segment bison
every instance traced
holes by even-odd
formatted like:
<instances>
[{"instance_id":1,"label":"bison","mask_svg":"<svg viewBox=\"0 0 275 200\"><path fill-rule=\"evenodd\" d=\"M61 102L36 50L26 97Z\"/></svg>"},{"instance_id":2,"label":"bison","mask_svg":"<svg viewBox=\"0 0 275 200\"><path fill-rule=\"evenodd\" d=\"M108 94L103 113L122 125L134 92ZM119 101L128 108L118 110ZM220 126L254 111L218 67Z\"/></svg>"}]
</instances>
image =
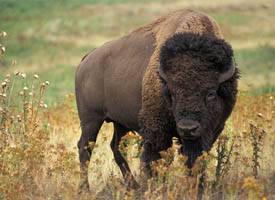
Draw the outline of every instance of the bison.
<instances>
[{"instance_id":1,"label":"bison","mask_svg":"<svg viewBox=\"0 0 275 200\"><path fill-rule=\"evenodd\" d=\"M188 158L186 165L191 169L197 157L204 151L208 152L223 129L224 125L232 110L236 100L238 75L239 73L235 63L231 46L225 41L218 25L212 18L200 12L189 10L179 10L168 14L149 24L139 28L127 35L116 40L110 41L88 53L82 60L76 72L75 81L75 89L78 112L81 123L82 134L78 144L81 168L85 173L85 178L80 187L88 187L87 166L93 150L89 145L90 142L95 142L100 128L105 121L114 123L114 132L111 145L115 160L125 178L133 181L133 185L137 186L127 163L118 150L120 140L128 131L137 131L142 137L144 151L141 160L149 170L150 162L160 159L160 152L172 146L172 137L176 137L181 145L180 152Z\"/></svg>"}]
</instances>

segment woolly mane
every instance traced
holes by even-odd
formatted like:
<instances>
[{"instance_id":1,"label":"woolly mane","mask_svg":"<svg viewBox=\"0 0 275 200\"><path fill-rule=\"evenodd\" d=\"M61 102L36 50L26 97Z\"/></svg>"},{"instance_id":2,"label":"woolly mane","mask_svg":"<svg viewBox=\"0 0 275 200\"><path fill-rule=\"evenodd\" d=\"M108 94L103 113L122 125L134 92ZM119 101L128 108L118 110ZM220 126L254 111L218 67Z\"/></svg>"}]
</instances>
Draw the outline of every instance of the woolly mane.
<instances>
[{"instance_id":1,"label":"woolly mane","mask_svg":"<svg viewBox=\"0 0 275 200\"><path fill-rule=\"evenodd\" d=\"M217 23L210 17L202 13L190 10L180 10L162 17L156 21L135 31L145 34L152 34L156 41L154 53L151 57L145 72L142 84L142 107L139 113L140 132L143 138L144 146L148 152L156 152L165 150L172 145L172 138L175 132L175 121L171 112L166 106L167 105L162 95L162 91L163 87L162 82L158 74L158 63L160 62L161 66L170 66L165 64L180 53L182 54L186 52L196 57L200 57L201 60L211 64L212 70L222 72L226 71L230 64L233 54L231 47L223 40L223 36ZM196 144L190 143L183 144L181 151L189 157L187 164L190 168L195 160L201 153L202 150L209 150L218 136L223 129L224 124L221 124L213 134L211 141L204 140L205 144L201 143ZM238 69L231 79L220 85L219 95L228 99L226 106L226 112L223 117L224 122L230 114L235 103L237 90L236 81L238 77Z\"/></svg>"},{"instance_id":2,"label":"woolly mane","mask_svg":"<svg viewBox=\"0 0 275 200\"><path fill-rule=\"evenodd\" d=\"M142 130L140 131L143 137L144 143L149 145L152 151L158 151L167 149L171 144L170 140L173 136L171 133L172 122L165 119L173 118L172 114L165 107L166 103L162 95L162 84L158 74L158 70L159 56L161 48L166 41L174 35L178 33L182 33L191 32L191 33L203 35L203 34L222 39L223 36L217 23L210 17L202 13L196 11L183 9L168 14L151 23L140 28L133 32L132 34L152 34L156 41L154 53L151 57L145 72L142 84L142 107L139 113L139 122Z\"/></svg>"},{"instance_id":3,"label":"woolly mane","mask_svg":"<svg viewBox=\"0 0 275 200\"><path fill-rule=\"evenodd\" d=\"M195 34L188 32L190 33L180 33L176 34L167 40L162 47L159 55L160 59L161 66L163 66L162 70L167 71L169 66L168 62L174 58L180 56L184 54L188 54L193 57L199 57L204 62L210 62L214 65L210 67L212 67L219 72L223 72L227 70L230 65L233 54L232 48L225 40L214 37L207 35L203 35Z\"/></svg>"}]
</instances>

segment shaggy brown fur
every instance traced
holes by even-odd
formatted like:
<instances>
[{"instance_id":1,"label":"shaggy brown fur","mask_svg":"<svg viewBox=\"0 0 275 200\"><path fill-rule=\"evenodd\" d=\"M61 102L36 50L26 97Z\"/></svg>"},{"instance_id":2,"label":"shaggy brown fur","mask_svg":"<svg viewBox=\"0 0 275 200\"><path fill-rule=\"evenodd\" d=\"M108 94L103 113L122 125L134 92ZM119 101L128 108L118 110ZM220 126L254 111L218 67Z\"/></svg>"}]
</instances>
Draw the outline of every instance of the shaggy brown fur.
<instances>
[{"instance_id":1,"label":"shaggy brown fur","mask_svg":"<svg viewBox=\"0 0 275 200\"><path fill-rule=\"evenodd\" d=\"M171 131L171 127L175 127L175 125L164 119L173 118L170 112L166 108L166 103L161 92L163 87L157 73L158 71L157 67L159 62L159 56L160 50L166 40L175 34L189 32L199 34L204 34L216 37L217 38L224 38L216 22L211 18L202 13L191 10L179 10L164 16L150 24L137 30L138 31L142 31L151 32L156 39L156 47L145 73L142 85L142 108L139 114L139 121L142 128L146 133L142 133L149 140L145 140L145 144L150 141L151 151L158 151L166 149L171 145L173 134L167 134L167 132Z\"/></svg>"},{"instance_id":2,"label":"shaggy brown fur","mask_svg":"<svg viewBox=\"0 0 275 200\"><path fill-rule=\"evenodd\" d=\"M197 157L204 151L209 151L221 131L222 131L225 121L230 114L235 103L237 91L236 82L238 78L238 70L236 70L234 75L228 80L219 84L218 81L220 74L228 70L231 65L233 56L233 52L230 45L223 40L206 35L201 35L190 33L185 33L181 34L176 34L167 40L161 49L160 56L160 67L166 78L162 81L163 87L167 89L166 93L175 98L171 104L174 103L174 107L169 111L169 105L165 107L167 111L173 113L173 118L165 118L166 124L172 124L186 118L193 119L201 124L201 136L198 141L183 140L175 128L168 130L165 127L166 139L174 135L179 138L182 144L182 153L189 158L188 166L191 167ZM206 101L207 93L212 90L217 92L218 96L212 101ZM150 142L157 143L156 137L147 133L145 137Z\"/></svg>"},{"instance_id":3,"label":"shaggy brown fur","mask_svg":"<svg viewBox=\"0 0 275 200\"><path fill-rule=\"evenodd\" d=\"M137 185L131 173L129 166L118 150L120 139L129 131L137 131L142 135L144 148L142 159L148 167L150 162L160 158L159 151L165 150L172 145L172 137L177 137L182 145L181 152L189 157L187 166L191 168L195 160L203 150L208 151L223 128L226 120L232 111L236 98L238 72L237 68L233 77L221 83L221 73L225 72L232 64L233 53L231 47L225 42L218 26L214 20L202 13L190 10L178 10L162 17L150 24L144 26L121 38L108 42L87 54L82 60L77 70L75 78L75 87L78 111L81 124L82 133L78 144L81 167L85 177L80 188L88 188L87 164L92 154L92 148L88 147L90 142L96 142L98 132L104 121L114 122L114 133L111 145L115 160L126 180L130 180L133 186ZM190 129L188 134L182 125L187 121L197 124L196 131ZM190 139L190 134L199 133L199 137ZM205 100L210 96L213 90L212 101ZM159 74L162 70L166 78ZM157 70L159 64L161 71Z\"/></svg>"}]
</instances>

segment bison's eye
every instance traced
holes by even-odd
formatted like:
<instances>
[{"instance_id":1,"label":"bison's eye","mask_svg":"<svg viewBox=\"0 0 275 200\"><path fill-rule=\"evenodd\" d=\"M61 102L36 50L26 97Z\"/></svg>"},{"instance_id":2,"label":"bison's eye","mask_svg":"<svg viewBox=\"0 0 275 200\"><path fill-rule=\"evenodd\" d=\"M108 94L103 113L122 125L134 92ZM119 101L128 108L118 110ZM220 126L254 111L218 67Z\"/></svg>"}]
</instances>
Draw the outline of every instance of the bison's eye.
<instances>
[{"instance_id":1,"label":"bison's eye","mask_svg":"<svg viewBox=\"0 0 275 200\"><path fill-rule=\"evenodd\" d=\"M212 101L216 99L216 92L217 91L213 90L209 92L206 97L207 101Z\"/></svg>"}]
</instances>

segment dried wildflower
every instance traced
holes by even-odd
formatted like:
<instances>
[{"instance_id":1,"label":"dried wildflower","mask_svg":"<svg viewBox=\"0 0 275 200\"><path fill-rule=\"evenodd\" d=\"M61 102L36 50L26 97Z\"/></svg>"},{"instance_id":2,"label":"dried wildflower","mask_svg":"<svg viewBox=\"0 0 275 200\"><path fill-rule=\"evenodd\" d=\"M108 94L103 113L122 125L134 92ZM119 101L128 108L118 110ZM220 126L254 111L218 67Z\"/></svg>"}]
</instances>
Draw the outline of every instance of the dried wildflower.
<instances>
[{"instance_id":1,"label":"dried wildflower","mask_svg":"<svg viewBox=\"0 0 275 200\"><path fill-rule=\"evenodd\" d=\"M8 83L10 82L10 81L7 77L4 81Z\"/></svg>"},{"instance_id":2,"label":"dried wildflower","mask_svg":"<svg viewBox=\"0 0 275 200\"><path fill-rule=\"evenodd\" d=\"M23 96L25 94L23 93L25 92L21 91L20 90L19 95Z\"/></svg>"},{"instance_id":3,"label":"dried wildflower","mask_svg":"<svg viewBox=\"0 0 275 200\"><path fill-rule=\"evenodd\" d=\"M262 113L258 113L257 116L261 118L263 117Z\"/></svg>"},{"instance_id":4,"label":"dried wildflower","mask_svg":"<svg viewBox=\"0 0 275 200\"><path fill-rule=\"evenodd\" d=\"M11 76L12 75L8 74L7 73L6 78L10 78Z\"/></svg>"},{"instance_id":5,"label":"dried wildflower","mask_svg":"<svg viewBox=\"0 0 275 200\"><path fill-rule=\"evenodd\" d=\"M44 84L43 82L41 85L42 88L45 88L46 86L45 82Z\"/></svg>"},{"instance_id":6,"label":"dried wildflower","mask_svg":"<svg viewBox=\"0 0 275 200\"><path fill-rule=\"evenodd\" d=\"M46 108L48 107L47 104L43 104L43 107Z\"/></svg>"},{"instance_id":7,"label":"dried wildflower","mask_svg":"<svg viewBox=\"0 0 275 200\"><path fill-rule=\"evenodd\" d=\"M17 76L20 74L18 71L14 71L14 75Z\"/></svg>"},{"instance_id":8,"label":"dried wildflower","mask_svg":"<svg viewBox=\"0 0 275 200\"><path fill-rule=\"evenodd\" d=\"M31 92L30 91L29 96L33 96L33 92Z\"/></svg>"},{"instance_id":9,"label":"dried wildflower","mask_svg":"<svg viewBox=\"0 0 275 200\"><path fill-rule=\"evenodd\" d=\"M36 74L35 73L33 77L36 79L38 79L40 77Z\"/></svg>"},{"instance_id":10,"label":"dried wildflower","mask_svg":"<svg viewBox=\"0 0 275 200\"><path fill-rule=\"evenodd\" d=\"M25 91L29 89L25 86L23 89Z\"/></svg>"},{"instance_id":11,"label":"dried wildflower","mask_svg":"<svg viewBox=\"0 0 275 200\"><path fill-rule=\"evenodd\" d=\"M0 94L0 96L6 98L6 94L4 93L5 94Z\"/></svg>"},{"instance_id":12,"label":"dried wildflower","mask_svg":"<svg viewBox=\"0 0 275 200\"><path fill-rule=\"evenodd\" d=\"M252 196L255 197L254 195L255 195L259 198L257 199L261 199L261 198L263 195L264 188L259 184L257 180L251 177L249 177L244 179L244 184L243 182L242 188L246 190L247 191L249 196L252 197ZM253 198L249 198L247 199L251 199Z\"/></svg>"},{"instance_id":13,"label":"dried wildflower","mask_svg":"<svg viewBox=\"0 0 275 200\"><path fill-rule=\"evenodd\" d=\"M2 46L1 49L2 52L5 52L6 50L4 46Z\"/></svg>"},{"instance_id":14,"label":"dried wildflower","mask_svg":"<svg viewBox=\"0 0 275 200\"><path fill-rule=\"evenodd\" d=\"M7 82L4 81L4 83L3 81L1 85L3 89L4 88L7 86Z\"/></svg>"},{"instance_id":15,"label":"dried wildflower","mask_svg":"<svg viewBox=\"0 0 275 200\"><path fill-rule=\"evenodd\" d=\"M24 73L22 73L21 76L24 80L26 78L26 74Z\"/></svg>"},{"instance_id":16,"label":"dried wildflower","mask_svg":"<svg viewBox=\"0 0 275 200\"><path fill-rule=\"evenodd\" d=\"M5 38L7 35L7 33L3 31L1 33L1 37Z\"/></svg>"},{"instance_id":17,"label":"dried wildflower","mask_svg":"<svg viewBox=\"0 0 275 200\"><path fill-rule=\"evenodd\" d=\"M262 153L263 142L264 136L265 138L266 133L264 130L260 129L255 125L254 126L253 122L250 122L250 139L252 144L253 154L252 158L253 164L253 168L252 166L253 172L253 174L256 179L258 175L258 169L260 166L259 159L261 158L260 153Z\"/></svg>"},{"instance_id":18,"label":"dried wildflower","mask_svg":"<svg viewBox=\"0 0 275 200\"><path fill-rule=\"evenodd\" d=\"M45 83L47 86L51 83L49 81L45 81Z\"/></svg>"},{"instance_id":19,"label":"dried wildflower","mask_svg":"<svg viewBox=\"0 0 275 200\"><path fill-rule=\"evenodd\" d=\"M17 63L17 61L16 60L12 60L12 64L14 67Z\"/></svg>"}]
</instances>

